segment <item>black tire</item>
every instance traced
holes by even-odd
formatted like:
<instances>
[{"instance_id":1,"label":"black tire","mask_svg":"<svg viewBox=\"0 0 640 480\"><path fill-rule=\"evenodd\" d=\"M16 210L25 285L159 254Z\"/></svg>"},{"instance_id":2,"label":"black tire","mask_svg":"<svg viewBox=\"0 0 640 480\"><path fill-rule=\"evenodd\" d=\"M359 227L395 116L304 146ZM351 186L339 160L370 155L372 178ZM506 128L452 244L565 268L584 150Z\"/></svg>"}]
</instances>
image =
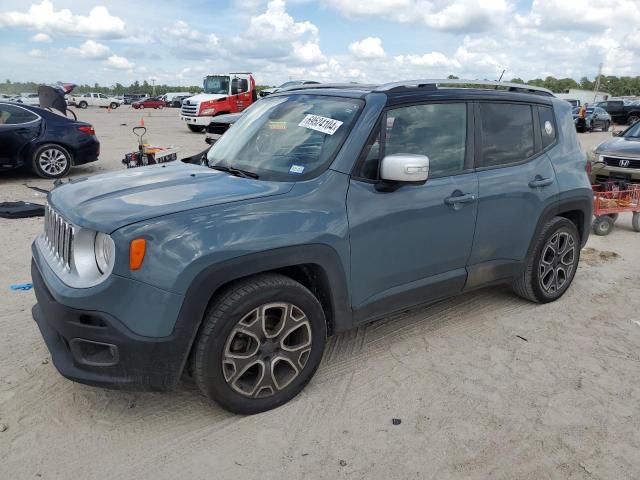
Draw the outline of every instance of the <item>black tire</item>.
<instances>
[{"instance_id":1,"label":"black tire","mask_svg":"<svg viewBox=\"0 0 640 480\"><path fill-rule=\"evenodd\" d=\"M205 127L204 126L188 124L187 125L190 131L195 132L201 132L203 131Z\"/></svg>"},{"instance_id":2,"label":"black tire","mask_svg":"<svg viewBox=\"0 0 640 480\"><path fill-rule=\"evenodd\" d=\"M599 236L605 236L611 233L614 227L615 219L608 215L602 215L594 218L592 225L592 229L594 233Z\"/></svg>"},{"instance_id":3,"label":"black tire","mask_svg":"<svg viewBox=\"0 0 640 480\"><path fill-rule=\"evenodd\" d=\"M580 236L574 223L563 217L554 217L545 225L535 241L534 246L528 257L526 266L520 276L515 279L512 286L515 293L521 297L536 303L546 303L554 301L561 297L569 287L575 275L579 261L580 253ZM547 258L543 260L543 255L548 256L548 250L552 246L553 238L557 239L558 250L562 250L562 242L569 242L564 244L567 248L561 252L561 260L567 260L571 249L570 267L569 271L563 270L563 280L560 284L560 276L559 267L568 267L568 263L560 264L555 264L555 257L552 262ZM547 272L542 272L543 262L553 266L552 270L556 280L554 285L548 281ZM550 288L545 288L544 283L550 284Z\"/></svg>"},{"instance_id":4,"label":"black tire","mask_svg":"<svg viewBox=\"0 0 640 480\"><path fill-rule=\"evenodd\" d=\"M640 120L640 116L633 114L627 118L627 123L628 125L632 125L635 123L639 120Z\"/></svg>"},{"instance_id":5,"label":"black tire","mask_svg":"<svg viewBox=\"0 0 640 480\"><path fill-rule=\"evenodd\" d=\"M40 177L49 179L56 178L61 178L68 174L72 164L72 158L68 151L62 146L55 144L44 144L37 149L33 155L31 165L34 172Z\"/></svg>"},{"instance_id":6,"label":"black tire","mask_svg":"<svg viewBox=\"0 0 640 480\"><path fill-rule=\"evenodd\" d=\"M78 108L82 109L86 109L88 106L87 102L86 101L82 101L78 103Z\"/></svg>"},{"instance_id":7,"label":"black tire","mask_svg":"<svg viewBox=\"0 0 640 480\"><path fill-rule=\"evenodd\" d=\"M118 108L118 103L114 102L113 101L110 105L111 110L112 109L114 109Z\"/></svg>"},{"instance_id":8,"label":"black tire","mask_svg":"<svg viewBox=\"0 0 640 480\"><path fill-rule=\"evenodd\" d=\"M633 212L632 221L632 227L636 232L640 232L640 212Z\"/></svg>"},{"instance_id":9,"label":"black tire","mask_svg":"<svg viewBox=\"0 0 640 480\"><path fill-rule=\"evenodd\" d=\"M192 369L195 381L203 393L228 411L241 414L254 414L275 408L294 398L311 379L320 363L326 342L326 321L322 307L314 295L306 288L288 277L278 274L262 274L251 278L235 282L221 293L208 310L195 343L192 359ZM272 327L281 331L271 340L265 337L268 327L261 327L267 323L267 311L287 312ZM285 352L285 341L299 331L298 335L309 335L297 349ZM290 355L297 360L295 368L287 361L283 356ZM290 378L282 377L277 368L289 370ZM238 329L248 330L256 327L255 336L245 334ZM276 305L260 310L266 305L278 302L282 307ZM280 388L278 378L287 382ZM256 312L264 312L263 321ZM285 327L287 321L295 327L289 328ZM267 371L271 372L268 377L263 374ZM294 310L299 319L294 318Z\"/></svg>"}]
</instances>

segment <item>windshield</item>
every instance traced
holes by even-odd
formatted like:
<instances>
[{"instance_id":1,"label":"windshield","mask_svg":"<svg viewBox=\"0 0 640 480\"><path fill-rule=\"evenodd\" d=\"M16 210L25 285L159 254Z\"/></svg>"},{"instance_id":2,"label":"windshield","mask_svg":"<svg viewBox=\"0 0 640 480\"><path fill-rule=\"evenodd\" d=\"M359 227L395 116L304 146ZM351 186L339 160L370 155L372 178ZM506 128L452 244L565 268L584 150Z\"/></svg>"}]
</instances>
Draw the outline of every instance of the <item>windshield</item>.
<instances>
[{"instance_id":1,"label":"windshield","mask_svg":"<svg viewBox=\"0 0 640 480\"><path fill-rule=\"evenodd\" d=\"M292 86L296 86L302 83L301 81L289 81L280 85L278 88L284 88Z\"/></svg>"},{"instance_id":2,"label":"windshield","mask_svg":"<svg viewBox=\"0 0 640 480\"><path fill-rule=\"evenodd\" d=\"M210 76L205 78L203 88L204 86L204 93L211 94L229 94L229 84L230 78L227 76Z\"/></svg>"},{"instance_id":3,"label":"windshield","mask_svg":"<svg viewBox=\"0 0 640 480\"><path fill-rule=\"evenodd\" d=\"M626 137L635 138L639 138L640 136L640 122L637 122L626 130L622 135L622 136Z\"/></svg>"},{"instance_id":4,"label":"windshield","mask_svg":"<svg viewBox=\"0 0 640 480\"><path fill-rule=\"evenodd\" d=\"M256 173L261 179L280 181L293 181L312 177L330 163L347 136L364 102L356 99L306 95L291 95L267 98L256 103L242 115L238 122L215 143L208 153L207 158L210 167L230 167Z\"/></svg>"}]
</instances>

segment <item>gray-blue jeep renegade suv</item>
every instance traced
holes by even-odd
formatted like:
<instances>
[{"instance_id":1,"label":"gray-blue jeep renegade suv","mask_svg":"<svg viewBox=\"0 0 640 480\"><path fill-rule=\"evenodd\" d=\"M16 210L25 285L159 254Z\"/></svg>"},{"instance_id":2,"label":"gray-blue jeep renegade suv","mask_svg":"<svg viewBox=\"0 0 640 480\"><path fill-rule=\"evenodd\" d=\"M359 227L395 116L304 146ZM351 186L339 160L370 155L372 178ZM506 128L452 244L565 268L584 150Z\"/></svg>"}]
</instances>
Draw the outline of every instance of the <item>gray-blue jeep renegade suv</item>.
<instances>
[{"instance_id":1,"label":"gray-blue jeep renegade suv","mask_svg":"<svg viewBox=\"0 0 640 480\"><path fill-rule=\"evenodd\" d=\"M575 276L581 248L587 240L592 213L592 194L586 170L586 158L579 147L569 104L543 89L515 84L427 80L378 85L317 85L272 95L253 105L207 153L207 166L175 162L74 180L50 191L43 232L33 243L32 275L37 299L33 314L60 373L74 381L101 386L164 389L174 386L186 370L206 395L232 412L255 413L279 406L300 392L320 364L327 336L405 309L492 284L510 283L518 295L535 302L551 302L564 294Z\"/></svg>"}]
</instances>

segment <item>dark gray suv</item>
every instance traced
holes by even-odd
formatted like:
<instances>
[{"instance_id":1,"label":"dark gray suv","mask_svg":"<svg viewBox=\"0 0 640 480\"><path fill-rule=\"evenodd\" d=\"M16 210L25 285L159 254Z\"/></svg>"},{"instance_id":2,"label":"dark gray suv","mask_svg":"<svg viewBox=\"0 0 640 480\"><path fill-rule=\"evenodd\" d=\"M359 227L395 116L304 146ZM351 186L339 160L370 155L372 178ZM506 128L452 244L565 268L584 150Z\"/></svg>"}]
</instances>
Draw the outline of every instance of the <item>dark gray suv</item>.
<instances>
[{"instance_id":1,"label":"dark gray suv","mask_svg":"<svg viewBox=\"0 0 640 480\"><path fill-rule=\"evenodd\" d=\"M58 370L66 377L84 383L113 387L134 386L161 390L175 386L183 372L189 372L206 395L230 411L252 414L279 406L296 395L312 377L321 360L327 336L402 310L493 284L511 283L517 294L534 302L550 302L564 295L576 272L581 248L587 240L592 213L592 193L568 103L541 88L512 84L449 80L425 80L378 85L320 85L274 94L251 106L208 152L207 166L175 162L74 180L49 193L44 232L33 243L32 275L38 303L32 311Z\"/></svg>"}]
</instances>

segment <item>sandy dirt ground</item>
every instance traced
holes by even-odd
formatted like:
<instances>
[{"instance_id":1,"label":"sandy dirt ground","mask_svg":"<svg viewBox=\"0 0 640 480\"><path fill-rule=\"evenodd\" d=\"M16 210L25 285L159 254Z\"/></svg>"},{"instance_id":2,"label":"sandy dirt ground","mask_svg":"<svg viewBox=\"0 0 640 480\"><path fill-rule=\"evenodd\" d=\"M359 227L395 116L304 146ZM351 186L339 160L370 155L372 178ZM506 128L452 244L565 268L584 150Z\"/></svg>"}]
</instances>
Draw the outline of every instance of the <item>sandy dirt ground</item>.
<instances>
[{"instance_id":1,"label":"sandy dirt ground","mask_svg":"<svg viewBox=\"0 0 640 480\"><path fill-rule=\"evenodd\" d=\"M0 220L2 247L0 256L0 394L0 436L0 479L225 479L229 478L388 479L638 479L640 470L640 235L632 232L630 215L622 215L610 237L590 237L572 287L562 299L549 305L535 305L519 299L506 288L485 289L357 329L330 339L320 370L302 394L280 409L249 417L234 416L207 402L187 377L174 393L141 393L110 391L71 383L57 373L29 311L35 300L33 291L10 291L9 284L29 281L30 243L41 230L42 219ZM144 116L150 142L179 145L186 156L204 148L203 135L188 132L177 118L177 110L135 112L127 107L108 113L104 110L81 111L80 117L93 123L102 143L102 159L96 164L72 170L73 177L121 168L122 153L136 146L130 130ZM21 171L0 176L0 200L45 200L23 184L49 188L51 183ZM596 133L579 135L585 147L591 147L611 134Z\"/></svg>"}]
</instances>

